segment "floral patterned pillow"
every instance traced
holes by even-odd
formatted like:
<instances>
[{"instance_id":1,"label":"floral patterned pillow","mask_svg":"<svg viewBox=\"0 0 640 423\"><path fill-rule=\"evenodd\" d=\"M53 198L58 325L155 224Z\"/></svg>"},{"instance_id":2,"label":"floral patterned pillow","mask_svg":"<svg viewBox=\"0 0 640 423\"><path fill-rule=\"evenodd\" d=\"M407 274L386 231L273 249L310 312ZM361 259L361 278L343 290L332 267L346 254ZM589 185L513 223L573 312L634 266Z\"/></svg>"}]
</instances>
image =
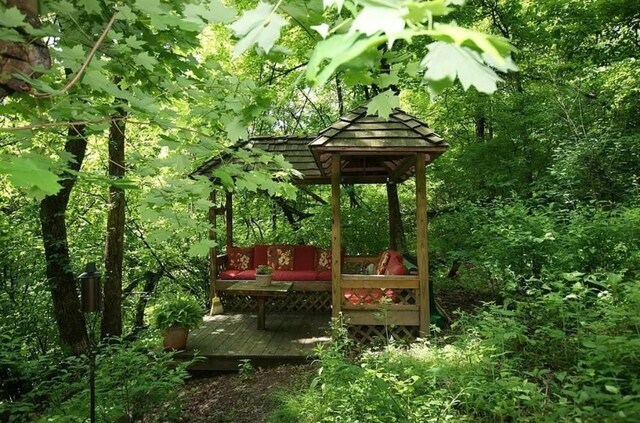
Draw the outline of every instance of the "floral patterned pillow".
<instances>
[{"instance_id":1,"label":"floral patterned pillow","mask_svg":"<svg viewBox=\"0 0 640 423\"><path fill-rule=\"evenodd\" d=\"M389 252L387 251L386 251L381 255L376 267L375 274L378 275L383 275L385 271L390 258Z\"/></svg>"},{"instance_id":2,"label":"floral patterned pillow","mask_svg":"<svg viewBox=\"0 0 640 423\"><path fill-rule=\"evenodd\" d=\"M247 270L253 268L253 248L229 247L227 251L228 263L227 270Z\"/></svg>"},{"instance_id":3,"label":"floral patterned pillow","mask_svg":"<svg viewBox=\"0 0 640 423\"><path fill-rule=\"evenodd\" d=\"M274 270L294 270L294 246L288 246L269 246L268 251L267 264Z\"/></svg>"},{"instance_id":4,"label":"floral patterned pillow","mask_svg":"<svg viewBox=\"0 0 640 423\"><path fill-rule=\"evenodd\" d=\"M332 254L331 250L318 250L317 255L316 267L316 271L328 271L332 269Z\"/></svg>"}]
</instances>

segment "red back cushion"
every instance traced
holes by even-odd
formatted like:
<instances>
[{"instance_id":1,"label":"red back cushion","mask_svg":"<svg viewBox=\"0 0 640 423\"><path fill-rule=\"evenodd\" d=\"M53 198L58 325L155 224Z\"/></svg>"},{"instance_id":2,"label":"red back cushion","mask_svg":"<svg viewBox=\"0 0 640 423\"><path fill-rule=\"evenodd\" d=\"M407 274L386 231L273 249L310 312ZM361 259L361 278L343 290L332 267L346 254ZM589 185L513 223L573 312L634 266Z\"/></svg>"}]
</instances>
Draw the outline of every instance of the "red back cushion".
<instances>
[{"instance_id":1,"label":"red back cushion","mask_svg":"<svg viewBox=\"0 0 640 423\"><path fill-rule=\"evenodd\" d=\"M269 246L267 245L255 245L254 248L254 267L256 267L260 265L267 265L268 250Z\"/></svg>"},{"instance_id":2,"label":"red back cushion","mask_svg":"<svg viewBox=\"0 0 640 423\"><path fill-rule=\"evenodd\" d=\"M253 268L253 248L232 247L228 247L227 251L228 261L227 269L232 270L245 270Z\"/></svg>"},{"instance_id":3,"label":"red back cushion","mask_svg":"<svg viewBox=\"0 0 640 423\"><path fill-rule=\"evenodd\" d=\"M379 261L376 266L375 273L377 275L384 275L387 269L388 264L390 260L396 258L402 263L402 256L399 252L392 250L388 250L381 254Z\"/></svg>"},{"instance_id":4,"label":"red back cushion","mask_svg":"<svg viewBox=\"0 0 640 423\"><path fill-rule=\"evenodd\" d=\"M324 250L318 249L316 257L316 269L318 272L329 271L332 269L332 254L331 250Z\"/></svg>"},{"instance_id":5,"label":"red back cushion","mask_svg":"<svg viewBox=\"0 0 640 423\"><path fill-rule=\"evenodd\" d=\"M315 270L316 256L316 249L314 246L296 245L294 248L294 270L298 271L302 271Z\"/></svg>"},{"instance_id":6,"label":"red back cushion","mask_svg":"<svg viewBox=\"0 0 640 423\"><path fill-rule=\"evenodd\" d=\"M275 270L294 270L294 246L290 245L275 245L269 247L268 250L267 264Z\"/></svg>"},{"instance_id":7,"label":"red back cushion","mask_svg":"<svg viewBox=\"0 0 640 423\"><path fill-rule=\"evenodd\" d=\"M393 256L395 257L391 257L386 267L384 275L407 275L409 270L405 267L401 258L397 256Z\"/></svg>"}]
</instances>

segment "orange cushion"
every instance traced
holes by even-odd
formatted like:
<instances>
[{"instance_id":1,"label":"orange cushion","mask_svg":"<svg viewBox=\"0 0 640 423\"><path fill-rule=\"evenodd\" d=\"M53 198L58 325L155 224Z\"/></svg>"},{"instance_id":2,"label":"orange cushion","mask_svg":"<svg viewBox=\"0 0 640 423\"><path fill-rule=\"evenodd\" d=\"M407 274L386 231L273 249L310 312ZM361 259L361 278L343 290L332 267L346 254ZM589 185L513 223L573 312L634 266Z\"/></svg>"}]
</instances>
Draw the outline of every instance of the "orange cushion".
<instances>
[{"instance_id":1,"label":"orange cushion","mask_svg":"<svg viewBox=\"0 0 640 423\"><path fill-rule=\"evenodd\" d=\"M227 251L228 261L227 270L245 270L253 268L253 248L232 247L228 247Z\"/></svg>"},{"instance_id":2,"label":"orange cushion","mask_svg":"<svg viewBox=\"0 0 640 423\"><path fill-rule=\"evenodd\" d=\"M315 270L316 258L316 246L296 245L294 248L294 271L311 271Z\"/></svg>"},{"instance_id":3,"label":"orange cushion","mask_svg":"<svg viewBox=\"0 0 640 423\"><path fill-rule=\"evenodd\" d=\"M276 245L268 247L267 264L274 270L288 270L290 271L294 269L294 247L290 245Z\"/></svg>"}]
</instances>

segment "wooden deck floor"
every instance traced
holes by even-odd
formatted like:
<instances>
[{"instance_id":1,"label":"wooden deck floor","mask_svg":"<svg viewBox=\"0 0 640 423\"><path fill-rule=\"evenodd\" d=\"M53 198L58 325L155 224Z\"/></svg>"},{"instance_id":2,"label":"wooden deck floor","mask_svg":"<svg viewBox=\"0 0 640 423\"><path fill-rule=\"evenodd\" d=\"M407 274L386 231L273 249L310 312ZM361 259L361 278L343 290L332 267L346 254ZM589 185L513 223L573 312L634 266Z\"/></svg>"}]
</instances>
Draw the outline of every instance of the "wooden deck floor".
<instances>
[{"instance_id":1,"label":"wooden deck floor","mask_svg":"<svg viewBox=\"0 0 640 423\"><path fill-rule=\"evenodd\" d=\"M205 316L202 325L190 333L186 351L180 354L178 358L189 358L195 355L204 358L191 366L189 370L237 370L240 360L249 359L254 367L265 367L282 364L305 362L312 355L316 344L330 340L328 334L330 319L329 313L266 313L266 331L257 330L257 317L251 314L226 314L214 316Z\"/></svg>"}]
</instances>

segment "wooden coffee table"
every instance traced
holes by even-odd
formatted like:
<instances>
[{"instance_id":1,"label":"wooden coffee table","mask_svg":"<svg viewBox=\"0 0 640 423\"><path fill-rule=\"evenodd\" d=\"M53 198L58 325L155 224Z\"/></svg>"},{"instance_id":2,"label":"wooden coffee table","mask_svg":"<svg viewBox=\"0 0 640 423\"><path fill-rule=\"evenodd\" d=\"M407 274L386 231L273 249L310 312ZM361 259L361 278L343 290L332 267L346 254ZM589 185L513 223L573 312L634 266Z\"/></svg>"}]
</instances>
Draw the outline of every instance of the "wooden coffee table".
<instances>
[{"instance_id":1,"label":"wooden coffee table","mask_svg":"<svg viewBox=\"0 0 640 423\"><path fill-rule=\"evenodd\" d=\"M260 286L254 281L241 281L232 285L225 290L225 294L229 295L248 296L256 300L257 326L257 330L265 330L265 303L267 298L272 297L279 297L286 296L293 284L290 282L273 282L268 286Z\"/></svg>"}]
</instances>

